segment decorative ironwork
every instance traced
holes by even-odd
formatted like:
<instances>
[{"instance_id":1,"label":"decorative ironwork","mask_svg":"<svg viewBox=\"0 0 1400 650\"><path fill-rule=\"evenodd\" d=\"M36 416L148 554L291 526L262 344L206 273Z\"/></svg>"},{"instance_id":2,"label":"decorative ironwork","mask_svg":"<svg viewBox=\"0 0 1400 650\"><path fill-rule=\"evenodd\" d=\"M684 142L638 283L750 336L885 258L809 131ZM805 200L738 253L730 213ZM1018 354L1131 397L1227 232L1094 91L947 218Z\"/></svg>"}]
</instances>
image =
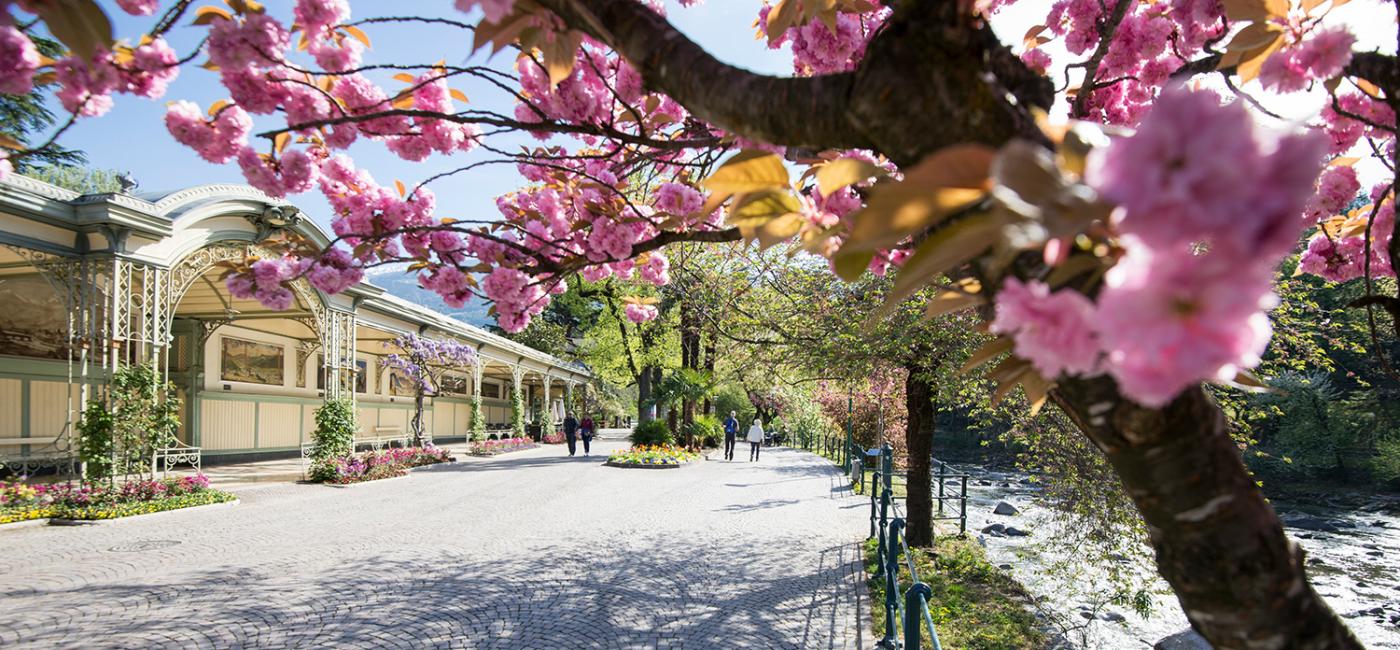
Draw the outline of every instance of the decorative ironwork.
<instances>
[{"instance_id":1,"label":"decorative ironwork","mask_svg":"<svg viewBox=\"0 0 1400 650\"><path fill-rule=\"evenodd\" d=\"M297 208L289 205L267 205L262 212L245 215L245 217L257 230L254 241L261 242L276 233L297 227L301 223L302 218Z\"/></svg>"},{"instance_id":2,"label":"decorative ironwork","mask_svg":"<svg viewBox=\"0 0 1400 650\"><path fill-rule=\"evenodd\" d=\"M196 473L201 472L202 452L201 448L187 445L177 440L172 446L157 450L153 453L152 466L152 474L159 472L163 477L168 475L171 468L180 464L190 464Z\"/></svg>"}]
</instances>

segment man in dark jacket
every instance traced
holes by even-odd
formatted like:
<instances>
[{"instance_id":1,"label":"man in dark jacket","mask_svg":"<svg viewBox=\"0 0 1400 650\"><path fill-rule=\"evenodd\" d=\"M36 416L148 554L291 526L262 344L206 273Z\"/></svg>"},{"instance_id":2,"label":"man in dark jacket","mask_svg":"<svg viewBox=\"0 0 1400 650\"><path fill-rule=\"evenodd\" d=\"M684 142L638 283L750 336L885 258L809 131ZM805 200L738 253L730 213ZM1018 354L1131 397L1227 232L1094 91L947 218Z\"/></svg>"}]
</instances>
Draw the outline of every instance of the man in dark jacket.
<instances>
[{"instance_id":1,"label":"man in dark jacket","mask_svg":"<svg viewBox=\"0 0 1400 650\"><path fill-rule=\"evenodd\" d=\"M737 413L733 410L723 423L725 438L725 460L733 460L733 458L739 424L736 417Z\"/></svg>"},{"instance_id":2,"label":"man in dark jacket","mask_svg":"<svg viewBox=\"0 0 1400 650\"><path fill-rule=\"evenodd\" d=\"M572 413L567 413L563 421L563 426L570 457L575 456L578 429L579 423L574 417Z\"/></svg>"}]
</instances>

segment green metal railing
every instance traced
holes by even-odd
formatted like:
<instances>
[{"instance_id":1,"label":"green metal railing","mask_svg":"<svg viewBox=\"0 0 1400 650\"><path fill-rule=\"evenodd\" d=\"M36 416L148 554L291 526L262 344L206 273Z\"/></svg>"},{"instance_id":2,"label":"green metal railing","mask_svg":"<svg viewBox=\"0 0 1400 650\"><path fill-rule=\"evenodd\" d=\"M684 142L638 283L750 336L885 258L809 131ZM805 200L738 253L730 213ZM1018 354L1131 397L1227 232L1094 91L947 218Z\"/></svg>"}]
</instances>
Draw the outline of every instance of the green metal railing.
<instances>
[{"instance_id":1,"label":"green metal railing","mask_svg":"<svg viewBox=\"0 0 1400 650\"><path fill-rule=\"evenodd\" d=\"M933 650L942 650L929 607L932 591L919 577L918 572L904 536L905 519L899 515L893 492L893 450L887 442L880 449L878 469L872 481L878 489L870 491L871 507L871 538L877 538L876 580L884 580L885 633L880 642L880 647L916 650L922 648L922 630L927 629ZM901 592L899 574L901 551L909 574L909 586Z\"/></svg>"}]
</instances>

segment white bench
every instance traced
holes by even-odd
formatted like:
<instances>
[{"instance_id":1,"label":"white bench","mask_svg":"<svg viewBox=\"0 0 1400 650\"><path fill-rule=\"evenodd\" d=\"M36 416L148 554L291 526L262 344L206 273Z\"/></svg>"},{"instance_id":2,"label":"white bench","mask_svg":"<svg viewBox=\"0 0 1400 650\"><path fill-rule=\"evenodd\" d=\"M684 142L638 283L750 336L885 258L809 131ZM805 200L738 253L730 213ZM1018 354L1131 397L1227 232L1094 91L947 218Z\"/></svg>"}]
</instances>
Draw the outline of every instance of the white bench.
<instances>
[{"instance_id":1,"label":"white bench","mask_svg":"<svg viewBox=\"0 0 1400 650\"><path fill-rule=\"evenodd\" d=\"M168 475L171 467L183 463L191 465L197 473L202 473L202 451L200 447L194 447L177 440L171 446L157 450L153 453L152 466L152 474L159 472L164 476Z\"/></svg>"}]
</instances>

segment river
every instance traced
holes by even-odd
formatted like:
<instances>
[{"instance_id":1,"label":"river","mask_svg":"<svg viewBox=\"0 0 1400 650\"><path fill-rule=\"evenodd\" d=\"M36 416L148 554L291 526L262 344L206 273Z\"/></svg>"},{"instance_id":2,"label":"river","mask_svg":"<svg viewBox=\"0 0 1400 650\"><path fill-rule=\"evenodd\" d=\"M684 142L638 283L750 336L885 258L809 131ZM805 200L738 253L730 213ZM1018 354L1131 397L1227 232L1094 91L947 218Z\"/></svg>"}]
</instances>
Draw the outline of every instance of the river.
<instances>
[{"instance_id":1,"label":"river","mask_svg":"<svg viewBox=\"0 0 1400 650\"><path fill-rule=\"evenodd\" d=\"M1190 627L1181 608L1163 580L1154 573L1144 575L1152 586L1153 611L1146 619L1129 608L1103 603L1088 586L1104 580L1106 568L1064 557L1066 551L1043 543L1053 529L1047 509L1038 503L1038 488L1022 473L988 470L976 465L959 464L954 467L973 475L969 483L968 532L982 540L992 562L1009 570L1036 598L1048 628L1056 633L1058 648L1103 648L1115 650L1152 647L1159 640ZM1290 535L1305 549L1312 584L1369 649L1400 650L1400 502L1392 498L1318 498L1316 503L1273 501ZM996 523L1031 533L1026 536L1001 536L996 529L980 532ZM1055 577L1048 566L1072 564L1079 575ZM1021 512L1010 515L993 514L995 507L1004 500Z\"/></svg>"}]
</instances>

